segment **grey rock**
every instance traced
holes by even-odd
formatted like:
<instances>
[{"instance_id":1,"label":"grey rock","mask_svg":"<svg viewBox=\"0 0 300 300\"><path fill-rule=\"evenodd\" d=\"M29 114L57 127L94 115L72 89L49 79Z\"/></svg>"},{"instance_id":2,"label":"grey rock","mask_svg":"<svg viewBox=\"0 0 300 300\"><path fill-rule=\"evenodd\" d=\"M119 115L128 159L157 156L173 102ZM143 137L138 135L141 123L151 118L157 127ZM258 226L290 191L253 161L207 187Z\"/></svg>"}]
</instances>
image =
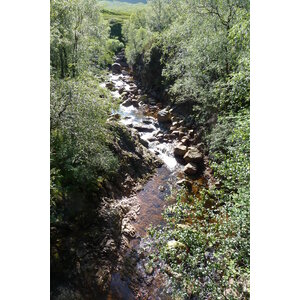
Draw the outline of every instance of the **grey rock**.
<instances>
[{"instance_id":1,"label":"grey rock","mask_svg":"<svg viewBox=\"0 0 300 300\"><path fill-rule=\"evenodd\" d=\"M158 120L160 123L164 123L172 121L171 120L171 114L166 110L160 110L157 115Z\"/></svg>"},{"instance_id":2,"label":"grey rock","mask_svg":"<svg viewBox=\"0 0 300 300\"><path fill-rule=\"evenodd\" d=\"M187 147L185 145L181 144L177 144L174 149L174 155L177 156L183 157L187 151Z\"/></svg>"},{"instance_id":3,"label":"grey rock","mask_svg":"<svg viewBox=\"0 0 300 300\"><path fill-rule=\"evenodd\" d=\"M184 173L188 175L193 175L197 173L197 166L193 163L188 163L184 168Z\"/></svg>"}]
</instances>

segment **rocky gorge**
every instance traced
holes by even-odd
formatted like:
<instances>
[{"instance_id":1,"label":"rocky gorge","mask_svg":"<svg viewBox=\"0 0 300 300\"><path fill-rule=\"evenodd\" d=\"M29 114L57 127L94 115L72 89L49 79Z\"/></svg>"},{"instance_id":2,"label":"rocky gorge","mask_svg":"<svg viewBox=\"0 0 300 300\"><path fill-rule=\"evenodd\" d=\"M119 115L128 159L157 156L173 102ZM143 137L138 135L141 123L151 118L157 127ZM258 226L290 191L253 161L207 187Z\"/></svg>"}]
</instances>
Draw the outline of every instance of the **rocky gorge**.
<instances>
[{"instance_id":1,"label":"rocky gorge","mask_svg":"<svg viewBox=\"0 0 300 300\"><path fill-rule=\"evenodd\" d=\"M168 273L166 265L154 270L149 260L152 250L144 246L144 241L147 237L147 228L151 225L163 225L162 211L168 204L165 199L171 194L172 187L185 186L191 191L203 184L208 185L215 184L200 133L185 121L185 117L176 111L176 107L172 107L154 93L147 93L138 80L134 79L132 71L126 63L124 52L120 52L112 66L108 78L101 86L110 90L112 95L120 101L120 109L113 111L107 122L120 133L112 146L122 161L119 175L112 182L108 181L101 182L102 192L92 196L87 206L72 214L77 216L71 221L51 230L51 244L55 246L51 250L52 277L56 278L52 283L54 287L51 299L169 299L162 287L165 279L163 270ZM178 247L172 241L168 241L168 247ZM86 196L85 195L74 195L74 199Z\"/></svg>"}]
</instances>

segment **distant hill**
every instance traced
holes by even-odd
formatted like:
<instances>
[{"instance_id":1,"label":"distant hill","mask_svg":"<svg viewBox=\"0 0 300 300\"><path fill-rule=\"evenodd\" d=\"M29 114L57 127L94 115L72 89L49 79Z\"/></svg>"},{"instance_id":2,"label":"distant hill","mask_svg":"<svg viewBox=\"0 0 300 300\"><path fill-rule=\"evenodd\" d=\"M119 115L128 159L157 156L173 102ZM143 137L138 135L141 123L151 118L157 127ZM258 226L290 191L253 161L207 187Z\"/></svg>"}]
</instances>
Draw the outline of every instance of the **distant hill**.
<instances>
[{"instance_id":1,"label":"distant hill","mask_svg":"<svg viewBox=\"0 0 300 300\"><path fill-rule=\"evenodd\" d=\"M119 1L111 0L106 0L109 2L124 2L133 4L140 3L147 3L147 0L117 0Z\"/></svg>"},{"instance_id":2,"label":"distant hill","mask_svg":"<svg viewBox=\"0 0 300 300\"><path fill-rule=\"evenodd\" d=\"M102 1L98 0L101 5L103 9L112 11L116 12L129 13L129 14L139 9L140 9L144 8L146 3L147 3L147 0L121 0L115 1L117 0L110 0Z\"/></svg>"}]
</instances>

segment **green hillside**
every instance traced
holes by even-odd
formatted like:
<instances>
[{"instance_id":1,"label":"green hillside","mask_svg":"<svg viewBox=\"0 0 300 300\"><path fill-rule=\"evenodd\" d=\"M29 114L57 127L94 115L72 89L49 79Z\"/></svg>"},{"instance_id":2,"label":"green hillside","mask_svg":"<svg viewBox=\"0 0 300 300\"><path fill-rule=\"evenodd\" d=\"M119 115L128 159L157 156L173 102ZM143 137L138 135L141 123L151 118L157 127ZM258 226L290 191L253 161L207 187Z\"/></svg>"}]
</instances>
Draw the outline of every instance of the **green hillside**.
<instances>
[{"instance_id":1,"label":"green hillside","mask_svg":"<svg viewBox=\"0 0 300 300\"><path fill-rule=\"evenodd\" d=\"M101 7L101 11L103 16L105 20L109 21L110 26L111 30L111 37L116 37L121 40L123 40L122 35L122 26L125 20L128 20L131 14L137 11L145 8L145 1L137 1L131 0L133 1L99 1Z\"/></svg>"}]
</instances>

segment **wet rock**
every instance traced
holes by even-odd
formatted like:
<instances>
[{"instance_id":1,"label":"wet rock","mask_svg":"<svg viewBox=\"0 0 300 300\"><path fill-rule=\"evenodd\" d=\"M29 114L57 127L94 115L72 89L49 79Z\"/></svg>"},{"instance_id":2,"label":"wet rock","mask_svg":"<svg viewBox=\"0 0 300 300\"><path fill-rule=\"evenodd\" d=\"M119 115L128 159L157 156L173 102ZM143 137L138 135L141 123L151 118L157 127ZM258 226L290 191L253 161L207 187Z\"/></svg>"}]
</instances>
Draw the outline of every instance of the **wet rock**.
<instances>
[{"instance_id":1,"label":"wet rock","mask_svg":"<svg viewBox=\"0 0 300 300\"><path fill-rule=\"evenodd\" d=\"M160 142L161 141L164 139L164 134L160 133L158 135L157 133L157 138Z\"/></svg>"},{"instance_id":2,"label":"wet rock","mask_svg":"<svg viewBox=\"0 0 300 300\"><path fill-rule=\"evenodd\" d=\"M115 74L120 74L122 70L120 69L122 69L120 64L119 63L116 63L112 64L112 73Z\"/></svg>"},{"instance_id":3,"label":"wet rock","mask_svg":"<svg viewBox=\"0 0 300 300\"><path fill-rule=\"evenodd\" d=\"M143 121L143 123L149 125L149 124L153 124L154 123L154 119L149 117L150 118L145 118Z\"/></svg>"},{"instance_id":4,"label":"wet rock","mask_svg":"<svg viewBox=\"0 0 300 300\"><path fill-rule=\"evenodd\" d=\"M146 139L142 138L140 140L141 144L147 148L149 147L149 143Z\"/></svg>"},{"instance_id":5,"label":"wet rock","mask_svg":"<svg viewBox=\"0 0 300 300\"><path fill-rule=\"evenodd\" d=\"M181 142L183 145L187 145L190 144L190 140L187 136L183 136L181 140Z\"/></svg>"},{"instance_id":6,"label":"wet rock","mask_svg":"<svg viewBox=\"0 0 300 300\"><path fill-rule=\"evenodd\" d=\"M139 103L138 100L134 99L131 101L131 102L134 107L138 108L139 107Z\"/></svg>"},{"instance_id":7,"label":"wet rock","mask_svg":"<svg viewBox=\"0 0 300 300\"><path fill-rule=\"evenodd\" d=\"M128 107L132 105L132 100L130 99L125 100L122 104L123 106Z\"/></svg>"},{"instance_id":8,"label":"wet rock","mask_svg":"<svg viewBox=\"0 0 300 300\"><path fill-rule=\"evenodd\" d=\"M125 88L126 87L120 87L118 91L119 91L120 95L121 94L124 92Z\"/></svg>"},{"instance_id":9,"label":"wet rock","mask_svg":"<svg viewBox=\"0 0 300 300\"><path fill-rule=\"evenodd\" d=\"M193 175L197 173L197 166L193 163L188 163L184 168L184 170L183 170L185 174L189 175Z\"/></svg>"},{"instance_id":10,"label":"wet rock","mask_svg":"<svg viewBox=\"0 0 300 300\"><path fill-rule=\"evenodd\" d=\"M187 151L187 147L185 145L181 144L177 144L174 148L174 155L176 156L183 157Z\"/></svg>"},{"instance_id":11,"label":"wet rock","mask_svg":"<svg viewBox=\"0 0 300 300\"><path fill-rule=\"evenodd\" d=\"M193 163L203 163L203 156L201 152L196 148L194 147L190 147L187 152L184 156L184 160L188 163L192 162Z\"/></svg>"},{"instance_id":12,"label":"wet rock","mask_svg":"<svg viewBox=\"0 0 300 300\"><path fill-rule=\"evenodd\" d=\"M155 137L152 137L148 138L149 143L150 142L154 142L157 141L157 138Z\"/></svg>"},{"instance_id":13,"label":"wet rock","mask_svg":"<svg viewBox=\"0 0 300 300\"><path fill-rule=\"evenodd\" d=\"M149 125L140 124L136 124L132 127L134 128L140 132L150 132L154 131L154 130L153 126Z\"/></svg>"},{"instance_id":14,"label":"wet rock","mask_svg":"<svg viewBox=\"0 0 300 300\"><path fill-rule=\"evenodd\" d=\"M171 121L171 114L166 110L160 110L157 115L158 122L162 123L166 123Z\"/></svg>"}]
</instances>

